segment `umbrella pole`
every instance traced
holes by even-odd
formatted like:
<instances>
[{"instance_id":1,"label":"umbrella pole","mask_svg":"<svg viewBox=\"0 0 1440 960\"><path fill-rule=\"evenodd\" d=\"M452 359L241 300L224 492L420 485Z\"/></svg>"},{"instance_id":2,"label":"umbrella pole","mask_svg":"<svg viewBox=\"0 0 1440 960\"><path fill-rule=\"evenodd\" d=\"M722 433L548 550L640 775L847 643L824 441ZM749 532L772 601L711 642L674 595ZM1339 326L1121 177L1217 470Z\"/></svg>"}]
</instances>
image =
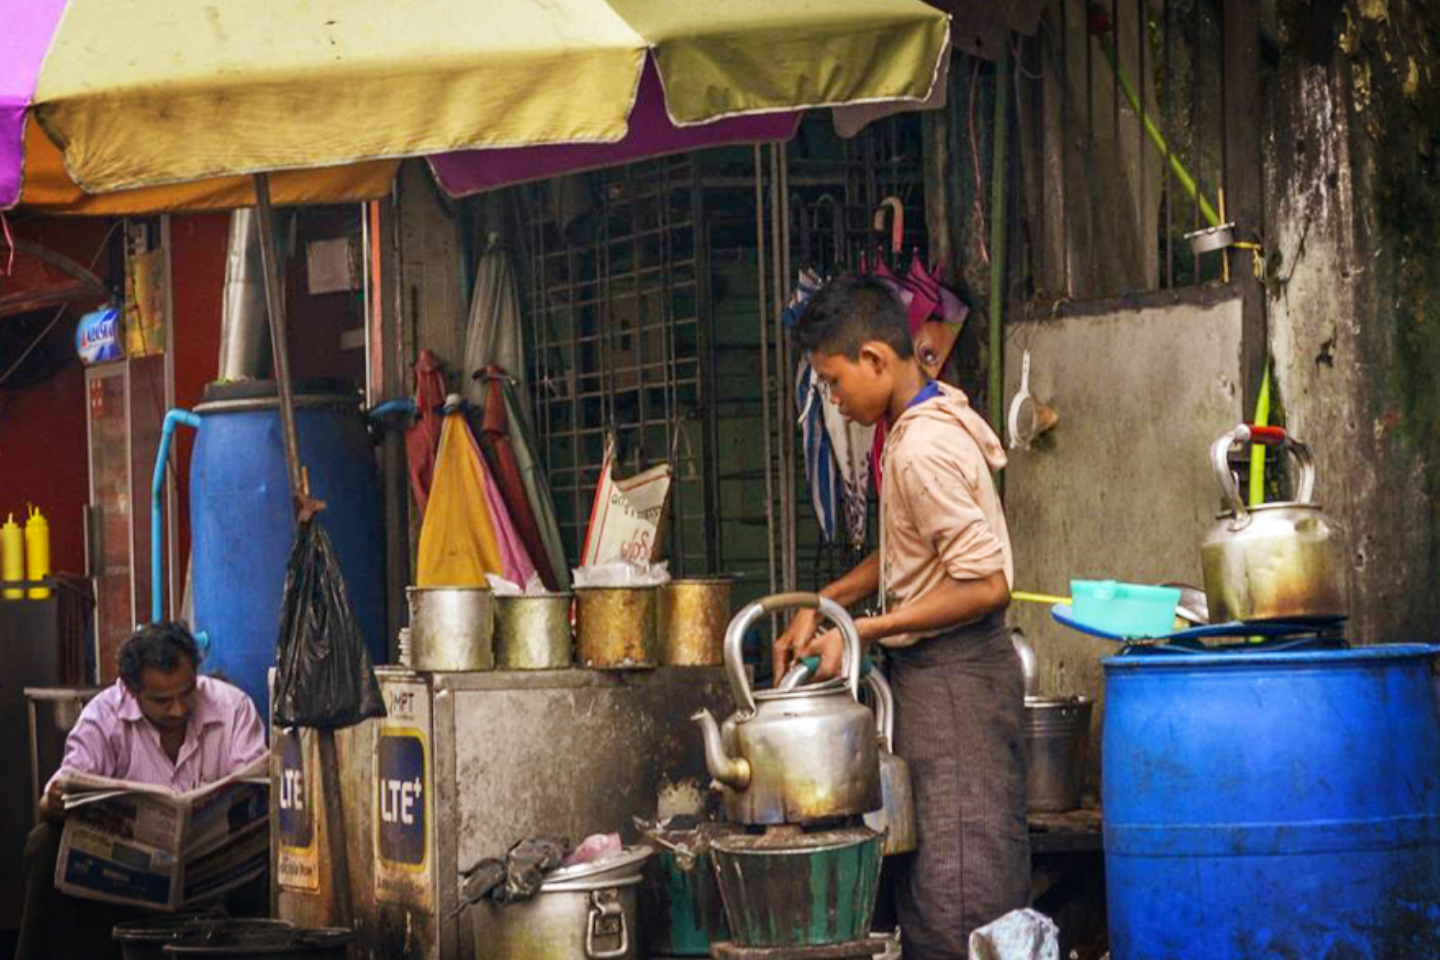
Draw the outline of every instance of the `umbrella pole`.
<instances>
[{"instance_id":1,"label":"umbrella pole","mask_svg":"<svg viewBox=\"0 0 1440 960\"><path fill-rule=\"evenodd\" d=\"M258 211L261 254L273 361L279 401L288 478L297 520L306 519L320 505L311 500L300 461L289 362L285 312L275 239L268 175L261 172L253 177ZM328 854L331 872L335 924L347 927L351 925L353 913L350 888L344 811L341 794L341 783L334 730L320 728L317 732Z\"/></svg>"},{"instance_id":2,"label":"umbrella pole","mask_svg":"<svg viewBox=\"0 0 1440 960\"><path fill-rule=\"evenodd\" d=\"M278 257L275 243L268 174L260 173L253 177L260 223L260 242L273 362L278 390L287 471L292 497L298 510L308 496L300 462L294 408L294 399L290 373L284 299L280 282Z\"/></svg>"}]
</instances>

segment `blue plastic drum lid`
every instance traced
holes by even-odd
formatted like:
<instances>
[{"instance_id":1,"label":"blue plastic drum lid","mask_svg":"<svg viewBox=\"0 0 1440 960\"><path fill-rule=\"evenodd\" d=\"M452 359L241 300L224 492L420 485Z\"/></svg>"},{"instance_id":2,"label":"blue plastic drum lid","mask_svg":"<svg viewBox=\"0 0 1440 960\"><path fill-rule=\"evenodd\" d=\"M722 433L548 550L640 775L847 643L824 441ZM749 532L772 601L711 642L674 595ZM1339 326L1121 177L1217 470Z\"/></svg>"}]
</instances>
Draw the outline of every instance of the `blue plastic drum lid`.
<instances>
[{"instance_id":1,"label":"blue plastic drum lid","mask_svg":"<svg viewBox=\"0 0 1440 960\"><path fill-rule=\"evenodd\" d=\"M1104 661L1107 683L1103 744L1103 797L1111 947L1114 960L1186 960L1203 957L1374 960L1440 956L1440 722L1430 668L1438 649L1420 644L1324 652L1116 657Z\"/></svg>"},{"instance_id":2,"label":"blue plastic drum lid","mask_svg":"<svg viewBox=\"0 0 1440 960\"><path fill-rule=\"evenodd\" d=\"M287 563L294 539L291 499L285 464L281 423L272 382L207 387L190 472L195 628L208 634L204 669L230 680L252 697L263 714L268 714L267 671L274 664ZM319 519L335 546L357 618L374 662L386 660L383 502L373 449L356 392L337 392L332 385L299 384L296 390L296 422L302 462L307 470L311 495L327 503Z\"/></svg>"}]
</instances>

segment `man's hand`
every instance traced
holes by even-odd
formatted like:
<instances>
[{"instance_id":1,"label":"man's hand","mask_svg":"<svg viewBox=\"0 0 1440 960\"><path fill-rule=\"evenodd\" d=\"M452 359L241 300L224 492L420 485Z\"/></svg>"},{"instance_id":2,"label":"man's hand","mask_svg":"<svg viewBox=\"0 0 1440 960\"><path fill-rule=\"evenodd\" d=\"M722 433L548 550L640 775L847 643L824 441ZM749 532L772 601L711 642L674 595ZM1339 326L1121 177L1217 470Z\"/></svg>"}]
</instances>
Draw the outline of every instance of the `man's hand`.
<instances>
[{"instance_id":1,"label":"man's hand","mask_svg":"<svg viewBox=\"0 0 1440 960\"><path fill-rule=\"evenodd\" d=\"M66 816L63 791L58 781L51 783L46 792L40 800L39 811L42 819L51 823L62 823Z\"/></svg>"},{"instance_id":2,"label":"man's hand","mask_svg":"<svg viewBox=\"0 0 1440 960\"><path fill-rule=\"evenodd\" d=\"M775 640L772 647L773 669L773 683L778 683L790 666L803 655L800 648L814 637L818 620L817 612L813 610L803 609L796 613L787 630Z\"/></svg>"}]
</instances>

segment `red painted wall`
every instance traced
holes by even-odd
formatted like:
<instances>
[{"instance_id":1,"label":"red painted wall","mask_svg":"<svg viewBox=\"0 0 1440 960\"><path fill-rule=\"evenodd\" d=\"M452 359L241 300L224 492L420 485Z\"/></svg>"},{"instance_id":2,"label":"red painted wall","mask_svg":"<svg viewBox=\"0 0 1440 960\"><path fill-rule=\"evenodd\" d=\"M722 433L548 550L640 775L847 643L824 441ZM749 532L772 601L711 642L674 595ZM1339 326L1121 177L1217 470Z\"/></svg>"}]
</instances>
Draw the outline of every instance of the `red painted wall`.
<instances>
[{"instance_id":1,"label":"red painted wall","mask_svg":"<svg viewBox=\"0 0 1440 960\"><path fill-rule=\"evenodd\" d=\"M88 498L86 411L83 370L74 354L63 370L48 380L25 389L12 390L0 387L0 514L14 512L19 520L29 502L39 507L47 517L51 532L52 568L58 572L80 572L84 564L82 509ZM108 220L11 217L11 229L16 237L38 243L87 265L99 250L110 224ZM78 314L62 319L63 332L57 327L53 335L72 337ZM103 278L108 277L108 260L102 254L94 269ZM10 361L0 356L0 363L7 367Z\"/></svg>"}]
</instances>

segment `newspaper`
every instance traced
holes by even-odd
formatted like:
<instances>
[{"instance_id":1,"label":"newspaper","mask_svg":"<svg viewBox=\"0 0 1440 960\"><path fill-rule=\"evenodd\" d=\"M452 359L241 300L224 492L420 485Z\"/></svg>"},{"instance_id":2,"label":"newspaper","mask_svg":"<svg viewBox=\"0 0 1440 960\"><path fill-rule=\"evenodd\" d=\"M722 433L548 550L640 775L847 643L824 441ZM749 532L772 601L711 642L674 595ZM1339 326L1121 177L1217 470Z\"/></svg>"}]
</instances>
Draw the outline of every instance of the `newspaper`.
<instances>
[{"instance_id":1,"label":"newspaper","mask_svg":"<svg viewBox=\"0 0 1440 960\"><path fill-rule=\"evenodd\" d=\"M56 865L56 888L72 896L170 911L202 902L258 877L268 866L268 756L263 756L228 778L180 795L164 786L135 783L70 772L61 775L67 815Z\"/></svg>"}]
</instances>

